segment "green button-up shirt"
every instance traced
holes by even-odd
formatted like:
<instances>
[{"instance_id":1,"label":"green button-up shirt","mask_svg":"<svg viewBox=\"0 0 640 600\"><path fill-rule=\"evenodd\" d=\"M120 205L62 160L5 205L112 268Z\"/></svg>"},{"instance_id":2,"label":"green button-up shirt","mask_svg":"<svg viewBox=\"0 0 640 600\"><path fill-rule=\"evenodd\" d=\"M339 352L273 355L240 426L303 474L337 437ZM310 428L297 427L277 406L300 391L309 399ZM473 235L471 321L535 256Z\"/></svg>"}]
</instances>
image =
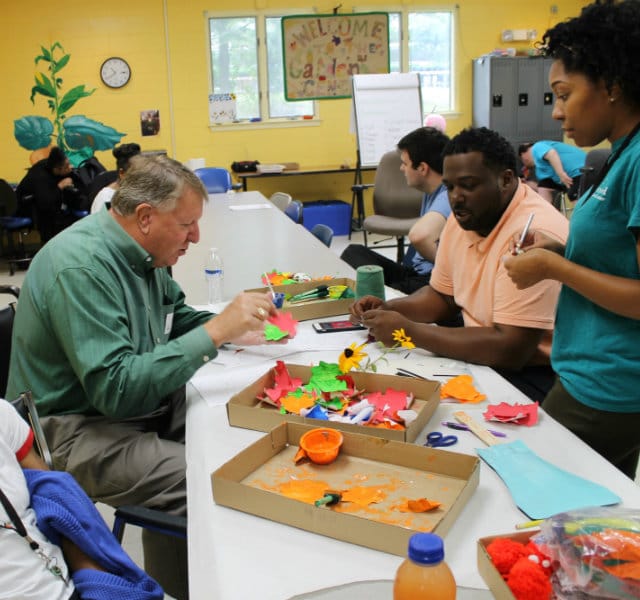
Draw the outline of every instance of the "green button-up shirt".
<instances>
[{"instance_id":1,"label":"green button-up shirt","mask_svg":"<svg viewBox=\"0 0 640 600\"><path fill-rule=\"evenodd\" d=\"M125 418L147 414L159 406L161 399L187 382L197 369L217 354L217 349L202 326L213 314L185 306L183 292L163 268L153 268L153 258L121 228L106 209L83 219L48 242L38 253L31 264L22 287L14 325L12 353L7 394L10 399L26 389L31 389L41 414L101 414L114 418Z\"/></svg>"}]
</instances>

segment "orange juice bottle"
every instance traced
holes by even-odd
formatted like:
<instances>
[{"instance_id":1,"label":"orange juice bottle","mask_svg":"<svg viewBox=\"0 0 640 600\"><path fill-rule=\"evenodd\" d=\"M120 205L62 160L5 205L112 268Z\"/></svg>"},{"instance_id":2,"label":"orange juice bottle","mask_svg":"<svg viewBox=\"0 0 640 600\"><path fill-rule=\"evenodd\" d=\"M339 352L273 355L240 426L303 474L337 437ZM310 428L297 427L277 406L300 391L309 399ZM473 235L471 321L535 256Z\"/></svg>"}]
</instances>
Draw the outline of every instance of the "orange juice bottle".
<instances>
[{"instance_id":1,"label":"orange juice bottle","mask_svg":"<svg viewBox=\"0 0 640 600\"><path fill-rule=\"evenodd\" d=\"M393 600L456 600L456 582L448 566L444 560L444 546L443 541L439 536L429 533L416 533L409 539L408 557L399 567L396 574L393 591Z\"/></svg>"}]
</instances>

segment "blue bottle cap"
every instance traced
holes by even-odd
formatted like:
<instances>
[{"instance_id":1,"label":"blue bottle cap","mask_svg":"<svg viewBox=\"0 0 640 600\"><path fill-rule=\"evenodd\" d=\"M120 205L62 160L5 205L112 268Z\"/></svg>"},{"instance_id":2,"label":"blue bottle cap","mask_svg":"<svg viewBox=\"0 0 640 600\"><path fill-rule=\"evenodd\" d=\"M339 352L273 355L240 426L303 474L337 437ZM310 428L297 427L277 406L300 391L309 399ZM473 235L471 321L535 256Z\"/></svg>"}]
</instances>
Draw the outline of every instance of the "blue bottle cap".
<instances>
[{"instance_id":1,"label":"blue bottle cap","mask_svg":"<svg viewBox=\"0 0 640 600\"><path fill-rule=\"evenodd\" d=\"M430 533L417 533L412 536L409 541L408 552L408 556L412 561L423 564L436 564L440 562L444 559L444 546L443 541L438 535Z\"/></svg>"}]
</instances>

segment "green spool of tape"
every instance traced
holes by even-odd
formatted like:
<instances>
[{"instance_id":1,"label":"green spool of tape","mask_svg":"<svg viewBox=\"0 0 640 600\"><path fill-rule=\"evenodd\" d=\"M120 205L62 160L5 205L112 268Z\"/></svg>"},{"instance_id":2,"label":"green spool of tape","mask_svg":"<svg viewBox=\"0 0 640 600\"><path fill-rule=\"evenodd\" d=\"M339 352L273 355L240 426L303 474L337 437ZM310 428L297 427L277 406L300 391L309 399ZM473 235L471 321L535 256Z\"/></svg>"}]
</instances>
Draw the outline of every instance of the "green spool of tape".
<instances>
[{"instance_id":1,"label":"green spool of tape","mask_svg":"<svg viewBox=\"0 0 640 600\"><path fill-rule=\"evenodd\" d=\"M356 298L358 299L367 295L371 295L379 298L384 301L385 299L384 276L382 267L377 265L364 265L357 268L356 289Z\"/></svg>"}]
</instances>

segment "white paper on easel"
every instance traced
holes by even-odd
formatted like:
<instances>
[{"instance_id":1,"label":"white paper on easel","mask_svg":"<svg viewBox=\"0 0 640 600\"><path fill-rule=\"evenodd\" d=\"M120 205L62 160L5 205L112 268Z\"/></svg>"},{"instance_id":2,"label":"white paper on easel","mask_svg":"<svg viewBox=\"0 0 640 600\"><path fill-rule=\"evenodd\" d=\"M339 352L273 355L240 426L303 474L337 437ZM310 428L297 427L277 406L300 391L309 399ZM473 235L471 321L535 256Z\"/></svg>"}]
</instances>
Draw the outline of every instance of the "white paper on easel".
<instances>
[{"instance_id":1,"label":"white paper on easel","mask_svg":"<svg viewBox=\"0 0 640 600\"><path fill-rule=\"evenodd\" d=\"M232 93L209 94L209 118L211 124L217 124L233 122L237 118L236 95Z\"/></svg>"}]
</instances>

